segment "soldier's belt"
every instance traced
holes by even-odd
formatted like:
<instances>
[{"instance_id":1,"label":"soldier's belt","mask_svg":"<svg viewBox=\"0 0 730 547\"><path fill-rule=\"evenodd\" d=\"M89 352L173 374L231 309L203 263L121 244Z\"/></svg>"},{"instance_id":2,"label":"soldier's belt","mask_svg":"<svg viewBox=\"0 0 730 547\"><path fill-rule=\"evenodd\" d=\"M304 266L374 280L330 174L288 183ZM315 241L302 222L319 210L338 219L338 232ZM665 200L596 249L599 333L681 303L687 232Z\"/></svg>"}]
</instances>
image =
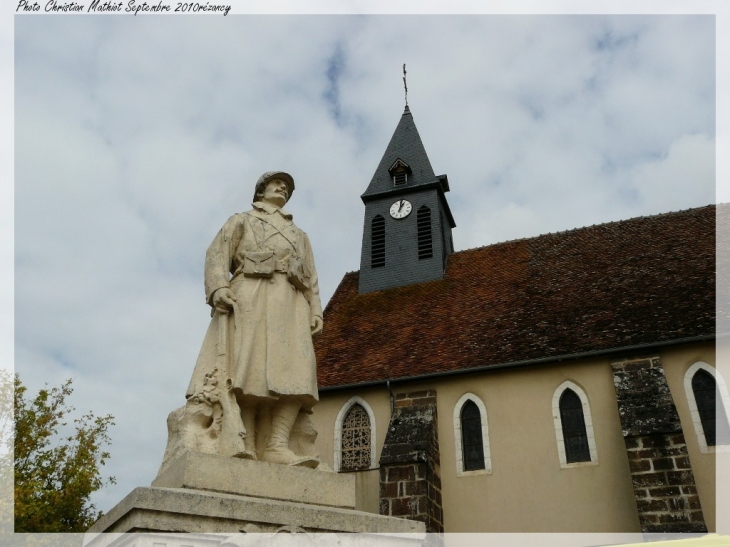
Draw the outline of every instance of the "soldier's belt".
<instances>
[{"instance_id":1,"label":"soldier's belt","mask_svg":"<svg viewBox=\"0 0 730 547\"><path fill-rule=\"evenodd\" d=\"M273 251L253 251L245 254L243 263L238 273L242 273L247 277L271 277L274 272L289 273L289 261L287 258L278 260L275 257Z\"/></svg>"},{"instance_id":2,"label":"soldier's belt","mask_svg":"<svg viewBox=\"0 0 730 547\"><path fill-rule=\"evenodd\" d=\"M277 260L274 255L273 251L253 251L245 254L243 264L238 273L242 272L244 276L248 277L269 278L273 276L274 272L278 272L287 274L288 281L296 288L302 291L308 290L311 285L311 274L300 258L296 257Z\"/></svg>"}]
</instances>

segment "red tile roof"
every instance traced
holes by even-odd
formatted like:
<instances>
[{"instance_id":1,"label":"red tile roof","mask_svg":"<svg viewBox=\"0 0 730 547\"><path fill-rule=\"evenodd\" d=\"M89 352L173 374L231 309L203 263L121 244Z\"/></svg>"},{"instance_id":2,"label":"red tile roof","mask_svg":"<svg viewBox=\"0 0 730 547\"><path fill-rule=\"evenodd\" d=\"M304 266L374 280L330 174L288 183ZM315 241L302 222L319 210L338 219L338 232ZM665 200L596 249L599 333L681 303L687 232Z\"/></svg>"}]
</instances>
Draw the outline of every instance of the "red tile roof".
<instances>
[{"instance_id":1,"label":"red tile roof","mask_svg":"<svg viewBox=\"0 0 730 547\"><path fill-rule=\"evenodd\" d=\"M347 273L324 311L324 332L315 340L319 387L334 387L465 370L539 359L555 360L577 354L715 336L715 205L678 212L639 218L491 245L450 254L445 279L358 295L358 272Z\"/></svg>"}]
</instances>

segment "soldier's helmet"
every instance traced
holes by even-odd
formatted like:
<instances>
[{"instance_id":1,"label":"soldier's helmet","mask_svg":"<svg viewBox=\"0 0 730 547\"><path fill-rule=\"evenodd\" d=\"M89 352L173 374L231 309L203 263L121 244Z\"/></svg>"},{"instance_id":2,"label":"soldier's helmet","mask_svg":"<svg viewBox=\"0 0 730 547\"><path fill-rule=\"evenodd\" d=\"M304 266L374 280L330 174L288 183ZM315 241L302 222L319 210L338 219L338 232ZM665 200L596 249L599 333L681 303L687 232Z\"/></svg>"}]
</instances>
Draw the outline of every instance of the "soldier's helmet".
<instances>
[{"instance_id":1,"label":"soldier's helmet","mask_svg":"<svg viewBox=\"0 0 730 547\"><path fill-rule=\"evenodd\" d=\"M282 180L287 184L288 192L288 201L291 197L295 188L294 178L288 173L281 171L269 171L260 176L256 183L253 201L258 201L259 199L258 195L262 194L267 183L271 180L277 178Z\"/></svg>"}]
</instances>

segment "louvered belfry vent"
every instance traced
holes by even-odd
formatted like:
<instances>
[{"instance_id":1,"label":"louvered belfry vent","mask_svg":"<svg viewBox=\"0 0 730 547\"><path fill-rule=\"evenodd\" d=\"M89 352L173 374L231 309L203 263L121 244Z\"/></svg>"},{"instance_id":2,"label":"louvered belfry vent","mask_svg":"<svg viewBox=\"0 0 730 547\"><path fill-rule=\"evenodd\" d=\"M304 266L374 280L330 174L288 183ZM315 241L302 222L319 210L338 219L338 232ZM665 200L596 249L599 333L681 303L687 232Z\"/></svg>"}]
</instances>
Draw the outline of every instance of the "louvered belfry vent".
<instances>
[{"instance_id":1,"label":"louvered belfry vent","mask_svg":"<svg viewBox=\"0 0 730 547\"><path fill-rule=\"evenodd\" d=\"M441 239L441 249L447 249L446 238L443 219L439 224ZM447 259L448 255L446 252L442 252L442 266L445 272L447 263Z\"/></svg>"},{"instance_id":2,"label":"louvered belfry vent","mask_svg":"<svg viewBox=\"0 0 730 547\"><path fill-rule=\"evenodd\" d=\"M394 185L398 186L403 185L408 181L408 175L411 170L410 166L404 161L399 157L391 166L388 171L392 177Z\"/></svg>"},{"instance_id":3,"label":"louvered belfry vent","mask_svg":"<svg viewBox=\"0 0 730 547\"><path fill-rule=\"evenodd\" d=\"M385 266L385 219L380 215L378 215L373 218L371 228L371 267L376 268Z\"/></svg>"},{"instance_id":4,"label":"louvered belfry vent","mask_svg":"<svg viewBox=\"0 0 730 547\"><path fill-rule=\"evenodd\" d=\"M433 248L431 224L431 211L427 206L423 206L417 210L418 254L418 258L422 259L433 258Z\"/></svg>"}]
</instances>

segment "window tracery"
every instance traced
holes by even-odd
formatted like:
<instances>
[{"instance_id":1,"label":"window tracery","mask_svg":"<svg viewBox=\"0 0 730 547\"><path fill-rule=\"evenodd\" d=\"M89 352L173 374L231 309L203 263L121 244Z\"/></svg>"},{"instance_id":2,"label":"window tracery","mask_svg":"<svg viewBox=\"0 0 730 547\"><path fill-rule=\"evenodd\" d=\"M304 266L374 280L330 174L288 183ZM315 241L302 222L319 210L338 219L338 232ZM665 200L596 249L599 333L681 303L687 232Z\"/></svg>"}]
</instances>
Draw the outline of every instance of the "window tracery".
<instances>
[{"instance_id":1,"label":"window tracery","mask_svg":"<svg viewBox=\"0 0 730 547\"><path fill-rule=\"evenodd\" d=\"M367 469L376 469L378 463L376 455L376 429L375 416L371 407L365 400L358 396L354 396L343 404L336 418L334 426L334 468L335 472L346 471L355 471Z\"/></svg>"},{"instance_id":2,"label":"window tracery","mask_svg":"<svg viewBox=\"0 0 730 547\"><path fill-rule=\"evenodd\" d=\"M371 467L371 430L370 419L365 409L359 404L354 404L348 412L342 424L341 470L354 470L367 469Z\"/></svg>"}]
</instances>

